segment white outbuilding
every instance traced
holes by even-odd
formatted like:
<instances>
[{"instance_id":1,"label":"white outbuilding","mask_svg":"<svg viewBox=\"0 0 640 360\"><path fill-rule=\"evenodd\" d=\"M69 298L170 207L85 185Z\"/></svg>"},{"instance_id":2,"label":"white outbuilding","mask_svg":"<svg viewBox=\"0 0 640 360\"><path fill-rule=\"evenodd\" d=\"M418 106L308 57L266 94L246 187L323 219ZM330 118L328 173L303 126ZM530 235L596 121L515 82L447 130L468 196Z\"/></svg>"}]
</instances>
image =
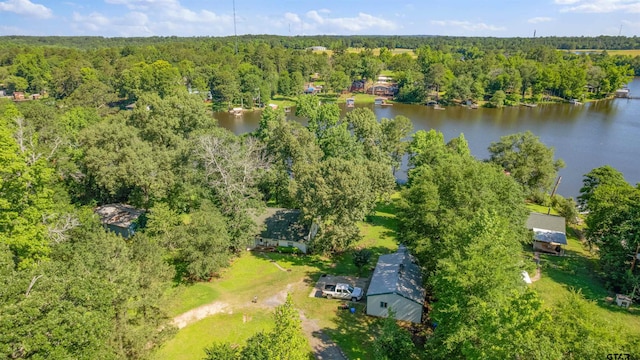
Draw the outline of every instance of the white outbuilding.
<instances>
[{"instance_id":1,"label":"white outbuilding","mask_svg":"<svg viewBox=\"0 0 640 360\"><path fill-rule=\"evenodd\" d=\"M396 253L380 256L373 274L367 293L367 305L366 310L368 315L383 317L387 317L391 308L397 320L408 321L416 323L421 323L426 292L422 284L422 277L420 268L404 246L400 246Z\"/></svg>"}]
</instances>

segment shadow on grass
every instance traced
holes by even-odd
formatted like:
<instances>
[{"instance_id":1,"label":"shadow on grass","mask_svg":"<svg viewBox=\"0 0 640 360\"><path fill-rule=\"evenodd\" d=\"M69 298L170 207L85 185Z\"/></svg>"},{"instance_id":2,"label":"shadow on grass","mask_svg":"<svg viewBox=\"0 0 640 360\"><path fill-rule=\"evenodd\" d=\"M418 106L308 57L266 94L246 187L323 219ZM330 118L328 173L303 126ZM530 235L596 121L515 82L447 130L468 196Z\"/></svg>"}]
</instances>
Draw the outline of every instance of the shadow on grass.
<instances>
[{"instance_id":1,"label":"shadow on grass","mask_svg":"<svg viewBox=\"0 0 640 360\"><path fill-rule=\"evenodd\" d=\"M365 308L366 303L364 301L357 303L347 302L349 309L339 309L340 301L336 301L336 329L327 329L323 330L342 350L349 359L373 359L373 339L379 328L380 319L366 315ZM355 313L351 313L350 308L352 307L356 309Z\"/></svg>"},{"instance_id":2,"label":"shadow on grass","mask_svg":"<svg viewBox=\"0 0 640 360\"><path fill-rule=\"evenodd\" d=\"M378 203L372 214L367 216L365 223L372 226L378 226L386 230L379 232L381 236L393 238L397 238L398 221L395 216L397 211L395 203L397 200L395 199L387 203L382 202Z\"/></svg>"},{"instance_id":3,"label":"shadow on grass","mask_svg":"<svg viewBox=\"0 0 640 360\"><path fill-rule=\"evenodd\" d=\"M590 300L603 301L608 296L608 292L595 272L594 267L594 261L583 257L572 252L567 251L567 256L563 256L541 255L541 261L544 275L548 276L556 282L565 286L566 288L580 290L585 298Z\"/></svg>"},{"instance_id":4,"label":"shadow on grass","mask_svg":"<svg viewBox=\"0 0 640 360\"><path fill-rule=\"evenodd\" d=\"M383 247L367 248L373 253L370 262L360 272L353 262L353 251L347 251L340 254L337 254L330 258L317 255L307 255L285 254L274 252L253 252L253 255L268 259L286 267L301 267L305 268L306 275L304 282L312 286L316 283L323 274L339 276L355 276L369 278L372 273L379 256L390 252L389 248Z\"/></svg>"}]
</instances>

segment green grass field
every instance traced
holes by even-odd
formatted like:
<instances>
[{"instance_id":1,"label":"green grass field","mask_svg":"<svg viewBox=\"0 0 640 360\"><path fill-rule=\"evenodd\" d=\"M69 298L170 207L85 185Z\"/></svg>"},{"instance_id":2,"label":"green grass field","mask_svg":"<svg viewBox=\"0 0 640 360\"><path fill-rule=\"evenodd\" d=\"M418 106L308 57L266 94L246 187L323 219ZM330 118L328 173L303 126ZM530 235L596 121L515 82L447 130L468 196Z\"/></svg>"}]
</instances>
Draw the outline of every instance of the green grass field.
<instances>
[{"instance_id":1,"label":"green grass field","mask_svg":"<svg viewBox=\"0 0 640 360\"><path fill-rule=\"evenodd\" d=\"M213 301L220 301L233 305L233 312L215 315L196 322L182 329L154 355L156 359L202 359L205 348L215 341L243 345L247 338L259 331L268 329L272 325L271 318L272 308L263 305L271 299L281 297L288 291L291 295L295 305L301 311L335 341L350 359L368 359L372 357L370 345L380 320L364 315L364 304L357 304L358 310L355 314L338 309L339 301L309 297L311 288L322 274L353 275L358 272L352 261L352 253L348 251L330 258L315 255L297 256L273 253L265 254L244 253L217 279L211 282L178 287L172 290L173 301L168 309L174 315ZM542 278L531 286L538 291L546 306L550 308L566 299L570 291L579 290L587 300L591 301L590 306L595 314L621 331L634 336L640 336L640 308L634 305L630 310L621 309L606 302L606 297L611 296L597 276L597 259L580 241L574 231L568 230L567 256L561 257L541 255ZM359 225L362 238L353 248L369 248L374 254L370 266L363 270L362 277L370 276L374 264L380 254L393 252L397 249L395 209L396 194L391 202L378 204L375 213ZM546 213L546 208L527 204L530 209ZM525 258L532 258L533 252L527 248L524 252ZM259 304L250 303L254 294L259 296ZM272 261L276 263L287 271L280 270Z\"/></svg>"},{"instance_id":2,"label":"green grass field","mask_svg":"<svg viewBox=\"0 0 640 360\"><path fill-rule=\"evenodd\" d=\"M397 48L395 49L391 49L391 53L395 55L405 53L409 53L413 58L417 57L414 50L412 49L403 49ZM364 48L355 48L351 47L346 49L346 51L350 53L359 53L365 50ZM325 53L329 56L333 56L333 51L331 50L323 50L325 51L319 50L321 51L314 51L314 53ZM371 50L375 56L379 56L380 52L380 48L375 48Z\"/></svg>"},{"instance_id":3,"label":"green grass field","mask_svg":"<svg viewBox=\"0 0 640 360\"><path fill-rule=\"evenodd\" d=\"M568 244L565 248L565 256L557 256L541 254L541 278L532 284L533 288L538 291L546 307L552 308L557 304L566 300L571 291L579 291L585 299L590 302L589 307L596 316L612 326L618 331L634 337L640 336L640 307L633 304L629 310L621 308L607 301L607 297L614 297L615 295L606 289L598 274L598 258L578 237L578 233L574 225L567 228L567 238ZM531 209L540 210L536 206L526 205ZM528 249L529 254L533 253Z\"/></svg>"},{"instance_id":4,"label":"green grass field","mask_svg":"<svg viewBox=\"0 0 640 360\"><path fill-rule=\"evenodd\" d=\"M606 50L609 55L628 55L633 57L638 56L640 56L640 49L631 49L627 50ZM586 49L582 50L571 50L571 52L586 53L600 53L604 51L605 50L599 49ZM564 51L569 51L567 50L561 50Z\"/></svg>"},{"instance_id":5,"label":"green grass field","mask_svg":"<svg viewBox=\"0 0 640 360\"><path fill-rule=\"evenodd\" d=\"M204 356L204 349L215 341L243 345L250 336L271 326L272 308L263 305L275 298L280 298L288 291L292 296L295 306L304 312L306 317L315 321L342 349L350 359L371 359L370 348L362 345L371 342L373 329L377 326L377 319L366 316L362 310L364 305L358 305L360 311L355 314L338 309L339 301L309 297L311 288L322 274L345 275L356 275L358 271L353 263L352 253L348 251L331 258L314 255L306 256L296 256L273 253L264 254L247 252L238 257L229 268L222 272L221 277L210 282L172 288L169 312L173 316L215 301L227 303L233 306L233 314L218 314L193 323L178 331L177 335L161 347L154 355L154 359L179 359L183 360L200 359ZM370 276L372 268L380 254L393 252L397 249L395 211L394 202L379 204L374 214L368 218L368 222L360 224L362 239L354 247L371 249L374 254L370 267L363 270L362 277ZM259 298L257 305L250 301L256 294ZM272 261L276 263L287 271L280 270Z\"/></svg>"}]
</instances>

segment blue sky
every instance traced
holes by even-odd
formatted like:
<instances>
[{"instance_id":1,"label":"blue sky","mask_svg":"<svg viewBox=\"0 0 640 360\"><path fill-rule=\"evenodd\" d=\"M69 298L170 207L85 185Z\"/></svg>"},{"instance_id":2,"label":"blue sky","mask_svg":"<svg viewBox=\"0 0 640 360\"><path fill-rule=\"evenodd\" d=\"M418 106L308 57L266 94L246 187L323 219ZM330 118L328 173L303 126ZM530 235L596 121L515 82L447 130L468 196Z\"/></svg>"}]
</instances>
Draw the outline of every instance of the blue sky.
<instances>
[{"instance_id":1,"label":"blue sky","mask_svg":"<svg viewBox=\"0 0 640 360\"><path fill-rule=\"evenodd\" d=\"M262 0L235 0L238 34L258 34L301 35L328 34L349 35L366 34L496 36L501 37L519 36L528 37L536 30L538 36L577 36L616 35L621 31L624 36L640 36L640 0L499 0L495 1L467 0L385 0L288 0L282 1ZM120 36L224 36L233 34L233 0L0 0L0 35L95 35L111 37Z\"/></svg>"}]
</instances>

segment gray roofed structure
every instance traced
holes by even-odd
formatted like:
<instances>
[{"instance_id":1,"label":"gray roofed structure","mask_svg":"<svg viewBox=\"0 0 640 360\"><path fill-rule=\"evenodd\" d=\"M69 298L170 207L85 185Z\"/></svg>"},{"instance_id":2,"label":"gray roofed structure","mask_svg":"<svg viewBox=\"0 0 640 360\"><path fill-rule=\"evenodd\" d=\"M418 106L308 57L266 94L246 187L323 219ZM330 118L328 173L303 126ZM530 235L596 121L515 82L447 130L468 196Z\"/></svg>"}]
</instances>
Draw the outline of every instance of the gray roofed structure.
<instances>
[{"instance_id":1,"label":"gray roofed structure","mask_svg":"<svg viewBox=\"0 0 640 360\"><path fill-rule=\"evenodd\" d=\"M145 210L137 209L132 206L124 204L109 204L101 206L94 209L94 212L99 216L101 221L104 226L122 236L127 238L133 235L138 226L137 221L140 216L144 213Z\"/></svg>"},{"instance_id":2,"label":"gray roofed structure","mask_svg":"<svg viewBox=\"0 0 640 360\"><path fill-rule=\"evenodd\" d=\"M556 216L533 212L531 212L527 221L527 228L533 230L534 236L534 240L546 243L552 244L567 245L565 217Z\"/></svg>"},{"instance_id":3,"label":"gray roofed structure","mask_svg":"<svg viewBox=\"0 0 640 360\"><path fill-rule=\"evenodd\" d=\"M566 229L566 225L565 218L560 216L542 214L542 213L531 212L527 220L526 224L527 228L533 230L534 228L565 233Z\"/></svg>"},{"instance_id":4,"label":"gray roofed structure","mask_svg":"<svg viewBox=\"0 0 640 360\"><path fill-rule=\"evenodd\" d=\"M256 221L262 228L260 235L262 238L271 239L291 241L303 241L307 239L309 232L309 227L304 225L299 221L301 213L299 210L276 208L267 208L266 212L257 218Z\"/></svg>"},{"instance_id":5,"label":"gray roofed structure","mask_svg":"<svg viewBox=\"0 0 640 360\"><path fill-rule=\"evenodd\" d=\"M567 239L565 233L534 228L533 230L534 234L534 240L542 242L563 245L567 245Z\"/></svg>"},{"instance_id":6,"label":"gray roofed structure","mask_svg":"<svg viewBox=\"0 0 640 360\"><path fill-rule=\"evenodd\" d=\"M426 292L422 284L422 276L420 268L404 246L401 246L396 253L383 255L380 256L373 275L367 292L367 296L386 294L395 294L420 304L424 303Z\"/></svg>"},{"instance_id":7,"label":"gray roofed structure","mask_svg":"<svg viewBox=\"0 0 640 360\"><path fill-rule=\"evenodd\" d=\"M130 227L144 211L125 204L108 204L96 208L95 213L99 215L102 223L106 225L111 225L126 228Z\"/></svg>"}]
</instances>

